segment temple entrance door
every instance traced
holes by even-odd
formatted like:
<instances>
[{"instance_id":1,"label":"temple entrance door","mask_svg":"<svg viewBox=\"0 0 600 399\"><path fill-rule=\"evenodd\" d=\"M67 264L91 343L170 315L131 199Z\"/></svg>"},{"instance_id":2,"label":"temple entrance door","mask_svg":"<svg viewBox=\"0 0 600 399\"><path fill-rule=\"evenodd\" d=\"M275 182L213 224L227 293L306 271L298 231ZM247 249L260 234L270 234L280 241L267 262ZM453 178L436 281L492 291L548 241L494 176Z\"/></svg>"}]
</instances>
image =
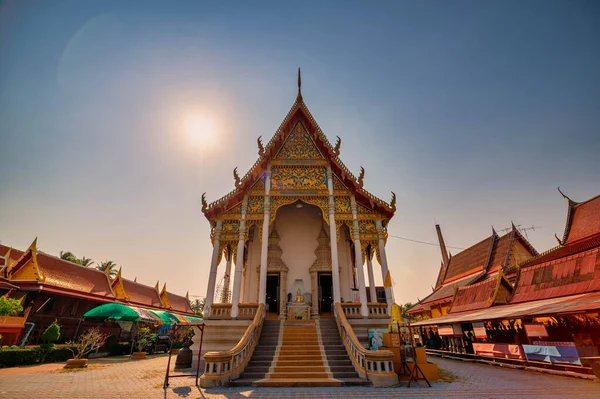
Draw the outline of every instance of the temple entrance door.
<instances>
[{"instance_id":1,"label":"temple entrance door","mask_svg":"<svg viewBox=\"0 0 600 399\"><path fill-rule=\"evenodd\" d=\"M280 273L267 273L266 290L266 300L267 312L279 314L279 295Z\"/></svg>"},{"instance_id":2,"label":"temple entrance door","mask_svg":"<svg viewBox=\"0 0 600 399\"><path fill-rule=\"evenodd\" d=\"M331 313L332 309L332 274L328 272L324 273L320 272L318 274L318 283L319 305L319 313Z\"/></svg>"}]
</instances>

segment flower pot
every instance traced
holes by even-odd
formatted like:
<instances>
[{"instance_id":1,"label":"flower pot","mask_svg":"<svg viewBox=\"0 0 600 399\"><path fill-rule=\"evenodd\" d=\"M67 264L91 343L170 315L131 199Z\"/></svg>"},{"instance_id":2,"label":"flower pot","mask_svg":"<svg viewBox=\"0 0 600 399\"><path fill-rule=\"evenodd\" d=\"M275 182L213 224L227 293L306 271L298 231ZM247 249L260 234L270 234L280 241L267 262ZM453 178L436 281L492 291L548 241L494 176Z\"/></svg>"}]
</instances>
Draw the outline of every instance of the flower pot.
<instances>
[{"instance_id":1,"label":"flower pot","mask_svg":"<svg viewBox=\"0 0 600 399\"><path fill-rule=\"evenodd\" d=\"M133 352L131 356L131 359L134 360L141 360L146 359L146 352Z\"/></svg>"},{"instance_id":2,"label":"flower pot","mask_svg":"<svg viewBox=\"0 0 600 399\"><path fill-rule=\"evenodd\" d=\"M69 359L66 364L64 368L68 369L77 368L82 368L87 367L88 361L88 359Z\"/></svg>"}]
</instances>

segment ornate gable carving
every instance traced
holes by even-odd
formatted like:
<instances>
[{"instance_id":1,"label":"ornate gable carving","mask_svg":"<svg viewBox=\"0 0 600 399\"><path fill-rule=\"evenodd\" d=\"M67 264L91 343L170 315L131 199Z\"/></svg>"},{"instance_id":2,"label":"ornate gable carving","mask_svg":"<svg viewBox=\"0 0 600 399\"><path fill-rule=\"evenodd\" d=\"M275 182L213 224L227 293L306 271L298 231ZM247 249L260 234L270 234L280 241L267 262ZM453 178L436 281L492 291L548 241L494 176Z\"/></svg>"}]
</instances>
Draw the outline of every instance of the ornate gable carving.
<instances>
[{"instance_id":1,"label":"ornate gable carving","mask_svg":"<svg viewBox=\"0 0 600 399\"><path fill-rule=\"evenodd\" d=\"M305 160L310 159L325 159L319 151L313 140L312 140L302 123L298 122L292 131L276 156L275 159L295 159L299 160L301 159Z\"/></svg>"}]
</instances>

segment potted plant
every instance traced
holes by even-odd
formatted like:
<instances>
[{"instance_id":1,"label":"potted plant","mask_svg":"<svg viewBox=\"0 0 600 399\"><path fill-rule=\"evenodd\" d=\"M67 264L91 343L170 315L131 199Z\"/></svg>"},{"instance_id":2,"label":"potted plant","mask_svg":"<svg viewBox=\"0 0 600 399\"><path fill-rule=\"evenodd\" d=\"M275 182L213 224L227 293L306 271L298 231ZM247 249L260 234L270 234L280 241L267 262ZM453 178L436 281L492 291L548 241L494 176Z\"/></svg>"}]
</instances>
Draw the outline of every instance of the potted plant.
<instances>
[{"instance_id":1,"label":"potted plant","mask_svg":"<svg viewBox=\"0 0 600 399\"><path fill-rule=\"evenodd\" d=\"M104 343L106 341L107 335L100 332L99 328L96 327L89 330L85 333L79 336L75 341L67 342L68 348L73 353L73 359L68 359L65 368L82 368L87 366L88 360L85 356L101 347Z\"/></svg>"},{"instance_id":2,"label":"potted plant","mask_svg":"<svg viewBox=\"0 0 600 399\"><path fill-rule=\"evenodd\" d=\"M139 328L137 332L135 345L137 349L137 352L132 352L131 359L135 360L139 360L146 359L146 353L144 350L150 342L151 338L151 333L150 328L146 327L141 327L143 328Z\"/></svg>"}]
</instances>

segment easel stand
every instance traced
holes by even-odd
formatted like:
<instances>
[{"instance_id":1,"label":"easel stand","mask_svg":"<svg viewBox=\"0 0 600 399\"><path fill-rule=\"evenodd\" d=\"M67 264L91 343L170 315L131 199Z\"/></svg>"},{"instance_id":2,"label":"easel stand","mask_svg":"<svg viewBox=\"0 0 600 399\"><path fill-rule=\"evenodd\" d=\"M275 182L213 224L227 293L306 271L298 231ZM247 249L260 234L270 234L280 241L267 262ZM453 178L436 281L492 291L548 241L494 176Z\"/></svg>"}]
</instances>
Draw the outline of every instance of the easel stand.
<instances>
[{"instance_id":1,"label":"easel stand","mask_svg":"<svg viewBox=\"0 0 600 399\"><path fill-rule=\"evenodd\" d=\"M169 385L169 378L186 377L195 377L195 385L198 386L198 382L200 371L199 367L201 358L202 345L203 341L204 327L205 327L204 323L200 324L195 324L191 323L183 325L179 324L174 324L172 329L171 336L171 343L175 342L174 341L174 335L177 329L184 327L198 327L201 332L200 343L198 353L198 357L196 370L195 374L184 374L170 375L170 368L172 353L169 349L169 356L165 378L163 388L166 389Z\"/></svg>"},{"instance_id":2,"label":"easel stand","mask_svg":"<svg viewBox=\"0 0 600 399\"><path fill-rule=\"evenodd\" d=\"M418 383L419 377L419 372L421 376L425 381L430 388L431 385L423 372L419 366L415 358L415 360L412 371L404 360L401 365L400 372L405 375L409 375L408 385L406 386L410 387L412 380ZM408 371L408 373L405 372Z\"/></svg>"}]
</instances>

